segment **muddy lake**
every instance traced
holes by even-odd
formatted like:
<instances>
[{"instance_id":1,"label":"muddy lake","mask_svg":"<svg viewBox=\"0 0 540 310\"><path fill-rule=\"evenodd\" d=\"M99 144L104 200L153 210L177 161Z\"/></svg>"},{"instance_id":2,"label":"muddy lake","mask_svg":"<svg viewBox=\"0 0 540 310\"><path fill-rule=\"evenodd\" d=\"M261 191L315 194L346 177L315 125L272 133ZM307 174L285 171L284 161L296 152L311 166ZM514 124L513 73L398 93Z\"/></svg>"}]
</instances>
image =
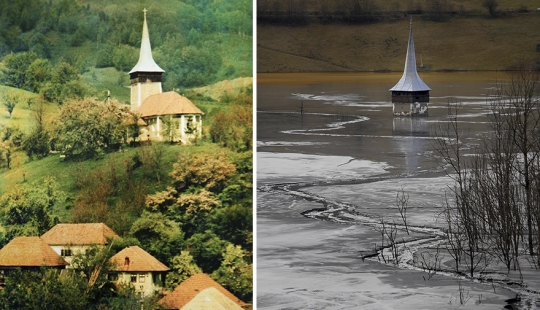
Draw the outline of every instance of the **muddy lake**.
<instances>
[{"instance_id":1,"label":"muddy lake","mask_svg":"<svg viewBox=\"0 0 540 310\"><path fill-rule=\"evenodd\" d=\"M504 309L506 299L514 296L521 288L483 282L443 272L432 275L407 263L407 257L398 265L387 263L376 257L362 259L362 253L368 253L381 243L381 236L376 228L378 219L400 220L395 201L397 192L402 188L409 194L408 221L413 230L409 236L402 229L397 233L408 240L425 240L420 244L410 242L411 252L418 254L438 241L438 230L442 224L439 217L445 192L452 183L441 167L434 144L438 136L437 127L448 121L447 106L449 102L460 102L459 125L467 135L466 144L473 148L488 129L486 98L494 93L497 84L507 82L509 74L493 72L462 73L424 73L420 76L432 88L428 118L393 117L390 89L402 75L397 73L259 74L257 88L257 258L256 303L258 309ZM537 295L524 292L525 297L517 309L536 309ZM532 273L526 280L533 287L540 287L535 281L536 275Z\"/></svg>"}]
</instances>

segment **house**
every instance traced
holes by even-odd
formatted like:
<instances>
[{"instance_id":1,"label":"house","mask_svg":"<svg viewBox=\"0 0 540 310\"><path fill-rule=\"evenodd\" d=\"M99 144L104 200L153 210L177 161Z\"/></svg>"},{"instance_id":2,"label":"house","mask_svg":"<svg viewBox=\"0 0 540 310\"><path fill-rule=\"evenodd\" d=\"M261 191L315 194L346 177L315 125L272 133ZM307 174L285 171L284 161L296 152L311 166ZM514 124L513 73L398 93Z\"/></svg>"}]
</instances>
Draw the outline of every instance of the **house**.
<instances>
[{"instance_id":1,"label":"house","mask_svg":"<svg viewBox=\"0 0 540 310\"><path fill-rule=\"evenodd\" d=\"M170 269L144 250L137 246L131 246L121 250L108 261L113 264L114 273L110 275L111 280L119 284L130 285L134 287L135 291L139 293L141 297L150 296L157 292L161 291L164 287L166 274Z\"/></svg>"},{"instance_id":2,"label":"house","mask_svg":"<svg viewBox=\"0 0 540 310\"><path fill-rule=\"evenodd\" d=\"M430 98L429 91L431 90L418 75L415 55L414 42L412 28L412 18L411 16L408 46L404 70L402 77L395 86L390 89L392 93L393 113L394 116L428 116L428 106Z\"/></svg>"},{"instance_id":3,"label":"house","mask_svg":"<svg viewBox=\"0 0 540 310\"><path fill-rule=\"evenodd\" d=\"M211 309L234 310L241 310L246 308L250 305L248 305L236 297L226 289L206 274L202 273L192 276L176 287L173 291L158 302L161 305L166 309L189 310L202 310Z\"/></svg>"},{"instance_id":4,"label":"house","mask_svg":"<svg viewBox=\"0 0 540 310\"><path fill-rule=\"evenodd\" d=\"M42 240L46 242L54 251L65 259L69 264L73 256L78 253L82 253L92 246L98 245L107 245L111 239L120 238L113 230L103 223L77 223L75 224L57 224L47 232L41 236Z\"/></svg>"},{"instance_id":5,"label":"house","mask_svg":"<svg viewBox=\"0 0 540 310\"><path fill-rule=\"evenodd\" d=\"M29 270L38 270L43 266L59 269L64 269L68 263L49 246L42 238L36 236L34 237L16 237L12 240L0 250L0 270L7 273L11 270L18 268Z\"/></svg>"},{"instance_id":6,"label":"house","mask_svg":"<svg viewBox=\"0 0 540 310\"><path fill-rule=\"evenodd\" d=\"M141 118L145 123L142 129L141 135L155 139L169 139L186 143L191 140L193 140L202 135L202 116L204 113L194 105L191 101L175 92L172 91L148 96L138 110ZM167 125L167 121L172 123Z\"/></svg>"},{"instance_id":7,"label":"house","mask_svg":"<svg viewBox=\"0 0 540 310\"><path fill-rule=\"evenodd\" d=\"M162 93L162 76L165 71L158 66L153 59L146 17L147 10L143 9L144 16L142 36L140 52L138 61L134 68L130 71L131 109L132 113L138 113L143 122L138 122L142 127L139 139L144 140L162 140L170 139L186 143L201 136L202 132L202 116L204 113L200 110L188 99L174 92Z\"/></svg>"}]
</instances>

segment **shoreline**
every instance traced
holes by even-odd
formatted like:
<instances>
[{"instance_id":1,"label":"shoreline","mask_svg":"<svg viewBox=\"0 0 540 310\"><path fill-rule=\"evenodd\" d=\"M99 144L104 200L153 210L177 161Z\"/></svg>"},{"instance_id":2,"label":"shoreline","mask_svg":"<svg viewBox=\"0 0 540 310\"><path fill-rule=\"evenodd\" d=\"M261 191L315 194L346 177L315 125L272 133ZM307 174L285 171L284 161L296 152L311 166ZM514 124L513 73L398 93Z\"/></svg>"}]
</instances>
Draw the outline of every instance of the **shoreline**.
<instances>
[{"instance_id":1,"label":"shoreline","mask_svg":"<svg viewBox=\"0 0 540 310\"><path fill-rule=\"evenodd\" d=\"M287 72L257 73L256 77L257 85L309 85L332 84L395 84L401 77L404 72L386 72L364 71L353 72L329 71L323 71L319 72ZM420 71L419 74L426 83L468 82L487 82L508 81L516 71L504 71L500 70L484 71L472 71Z\"/></svg>"}]
</instances>

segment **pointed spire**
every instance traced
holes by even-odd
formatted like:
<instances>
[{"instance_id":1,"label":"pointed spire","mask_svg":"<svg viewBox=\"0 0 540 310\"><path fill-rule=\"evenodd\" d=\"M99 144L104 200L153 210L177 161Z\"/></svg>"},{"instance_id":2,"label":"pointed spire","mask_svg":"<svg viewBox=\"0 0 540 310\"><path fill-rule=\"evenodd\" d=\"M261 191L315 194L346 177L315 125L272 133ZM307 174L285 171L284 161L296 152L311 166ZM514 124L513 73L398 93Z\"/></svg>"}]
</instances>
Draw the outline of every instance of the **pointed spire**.
<instances>
[{"instance_id":1,"label":"pointed spire","mask_svg":"<svg viewBox=\"0 0 540 310\"><path fill-rule=\"evenodd\" d=\"M427 91L431 90L423 81L419 76L417 72L416 63L414 44L412 28L412 17L411 15L410 24L410 28L408 46L406 57L404 72L402 77L399 81L390 91Z\"/></svg>"},{"instance_id":2,"label":"pointed spire","mask_svg":"<svg viewBox=\"0 0 540 310\"><path fill-rule=\"evenodd\" d=\"M135 66L129 73L140 72L165 72L157 65L153 59L152 54L150 42L148 29L147 25L146 16L147 9L146 8L142 11L144 12L144 17L142 37L141 44L140 52L140 56L138 62Z\"/></svg>"}]
</instances>

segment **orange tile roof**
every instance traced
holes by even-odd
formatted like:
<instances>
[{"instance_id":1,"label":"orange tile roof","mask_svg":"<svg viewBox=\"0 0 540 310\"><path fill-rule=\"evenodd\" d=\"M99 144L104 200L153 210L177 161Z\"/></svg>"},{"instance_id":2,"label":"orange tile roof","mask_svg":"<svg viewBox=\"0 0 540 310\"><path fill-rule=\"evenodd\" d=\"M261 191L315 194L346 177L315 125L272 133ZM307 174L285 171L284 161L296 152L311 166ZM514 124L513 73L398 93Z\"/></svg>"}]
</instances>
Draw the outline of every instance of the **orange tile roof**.
<instances>
[{"instance_id":1,"label":"orange tile roof","mask_svg":"<svg viewBox=\"0 0 540 310\"><path fill-rule=\"evenodd\" d=\"M43 240L39 237L16 237L12 240L0 250L0 267L27 267L46 266L55 267L68 265L68 263L59 255Z\"/></svg>"},{"instance_id":2,"label":"orange tile roof","mask_svg":"<svg viewBox=\"0 0 540 310\"><path fill-rule=\"evenodd\" d=\"M57 224L47 232L40 237L50 245L82 245L103 244L107 244L107 238L120 238L113 230L103 223L80 223L78 224Z\"/></svg>"},{"instance_id":3,"label":"orange tile roof","mask_svg":"<svg viewBox=\"0 0 540 310\"><path fill-rule=\"evenodd\" d=\"M201 110L196 107L191 101L175 92L172 91L149 96L141 105L138 110L142 118L154 116L187 114L204 114Z\"/></svg>"},{"instance_id":4,"label":"orange tile roof","mask_svg":"<svg viewBox=\"0 0 540 310\"><path fill-rule=\"evenodd\" d=\"M137 246L131 246L124 249L113 256L109 261L115 265L116 265L116 271L123 271L127 272L131 271L135 272L142 271L166 271L170 270L167 266L160 262L154 257L139 247Z\"/></svg>"},{"instance_id":5,"label":"orange tile roof","mask_svg":"<svg viewBox=\"0 0 540 310\"><path fill-rule=\"evenodd\" d=\"M202 273L191 276L179 285L169 294L160 300L158 303L163 305L167 309L181 309L196 296L205 289L212 287L216 289L231 300L241 307L247 306L247 304L242 301L214 280L209 275Z\"/></svg>"},{"instance_id":6,"label":"orange tile roof","mask_svg":"<svg viewBox=\"0 0 540 310\"><path fill-rule=\"evenodd\" d=\"M192 299L188 303L182 307L182 310L201 310L205 309L220 310L245 310L242 307L226 296L213 287L209 287L204 289L200 292Z\"/></svg>"}]
</instances>

